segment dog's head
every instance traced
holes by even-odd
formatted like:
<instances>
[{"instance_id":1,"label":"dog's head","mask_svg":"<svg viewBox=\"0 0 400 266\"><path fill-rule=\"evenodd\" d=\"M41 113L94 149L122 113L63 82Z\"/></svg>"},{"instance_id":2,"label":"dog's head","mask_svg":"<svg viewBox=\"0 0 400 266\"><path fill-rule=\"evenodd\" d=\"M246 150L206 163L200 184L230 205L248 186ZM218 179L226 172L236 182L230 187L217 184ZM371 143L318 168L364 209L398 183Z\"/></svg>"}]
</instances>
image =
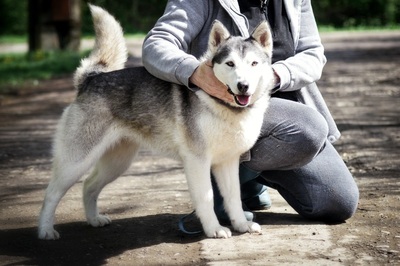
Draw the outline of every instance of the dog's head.
<instances>
[{"instance_id":1,"label":"dog's head","mask_svg":"<svg viewBox=\"0 0 400 266\"><path fill-rule=\"evenodd\" d=\"M273 84L273 72L271 67L272 47L272 38L270 28L267 22L261 23L254 31L249 38L245 38L231 35L221 22L215 21L211 30L208 47L207 56L212 63L215 76L223 83L227 85L228 91L233 95L235 102L234 106L239 107L245 107L251 105L262 95L269 92Z\"/></svg>"}]
</instances>

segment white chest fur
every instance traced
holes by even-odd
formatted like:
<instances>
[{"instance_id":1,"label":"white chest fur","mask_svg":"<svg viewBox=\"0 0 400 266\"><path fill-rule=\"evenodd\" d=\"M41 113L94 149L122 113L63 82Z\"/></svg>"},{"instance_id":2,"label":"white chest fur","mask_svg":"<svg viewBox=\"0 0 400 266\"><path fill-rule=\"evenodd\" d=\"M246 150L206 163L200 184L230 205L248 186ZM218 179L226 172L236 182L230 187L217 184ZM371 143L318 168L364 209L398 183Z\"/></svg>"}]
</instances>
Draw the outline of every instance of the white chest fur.
<instances>
[{"instance_id":1,"label":"white chest fur","mask_svg":"<svg viewBox=\"0 0 400 266\"><path fill-rule=\"evenodd\" d=\"M264 103L245 108L244 110L237 111L224 107L217 108L215 112L206 112L200 117L199 124L203 134L207 143L208 152L211 157L213 162L216 163L220 160L225 160L230 157L235 156L239 156L250 149L255 143L258 138L264 118L264 114L266 109L267 101L264 102Z\"/></svg>"}]
</instances>

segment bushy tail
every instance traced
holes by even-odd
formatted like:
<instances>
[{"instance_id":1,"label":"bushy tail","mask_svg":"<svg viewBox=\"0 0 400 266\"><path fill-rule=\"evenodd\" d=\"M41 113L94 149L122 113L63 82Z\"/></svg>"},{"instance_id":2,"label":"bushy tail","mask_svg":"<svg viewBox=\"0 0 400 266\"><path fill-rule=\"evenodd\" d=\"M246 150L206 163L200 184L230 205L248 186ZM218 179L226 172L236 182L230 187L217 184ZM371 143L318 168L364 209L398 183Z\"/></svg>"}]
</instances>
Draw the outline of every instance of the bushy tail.
<instances>
[{"instance_id":1,"label":"bushy tail","mask_svg":"<svg viewBox=\"0 0 400 266\"><path fill-rule=\"evenodd\" d=\"M80 66L76 71L74 77L74 83L77 89L81 85L89 73L96 72L108 72L124 68L125 63L127 60L127 49L121 26L115 19L115 18L102 8L89 4L92 15L96 37L94 47L89 57L82 60Z\"/></svg>"}]
</instances>

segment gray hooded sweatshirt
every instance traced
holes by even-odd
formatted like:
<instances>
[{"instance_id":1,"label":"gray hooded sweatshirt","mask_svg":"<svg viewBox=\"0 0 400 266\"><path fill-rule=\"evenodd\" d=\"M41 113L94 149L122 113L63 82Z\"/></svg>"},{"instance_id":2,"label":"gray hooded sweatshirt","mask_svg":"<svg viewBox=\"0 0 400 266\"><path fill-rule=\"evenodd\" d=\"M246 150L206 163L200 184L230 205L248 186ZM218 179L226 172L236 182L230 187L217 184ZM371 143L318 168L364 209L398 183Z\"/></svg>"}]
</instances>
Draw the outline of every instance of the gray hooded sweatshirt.
<instances>
[{"instance_id":1,"label":"gray hooded sweatshirt","mask_svg":"<svg viewBox=\"0 0 400 266\"><path fill-rule=\"evenodd\" d=\"M205 0L199 1L191 0L169 0L163 15L148 34L143 45L143 64L150 73L161 79L189 87L189 78L200 64L199 59L207 49L209 33L214 20L220 20L233 35L240 35L244 37L250 37L248 19L240 11L239 6L236 0ZM328 140L333 143L340 137L340 133L315 82L320 78L326 59L313 12L310 0L283 0L287 13L294 42L295 55L284 60L273 63L274 71L280 76L280 83L279 92L295 91L299 101L319 111L325 118L329 127Z\"/></svg>"}]
</instances>

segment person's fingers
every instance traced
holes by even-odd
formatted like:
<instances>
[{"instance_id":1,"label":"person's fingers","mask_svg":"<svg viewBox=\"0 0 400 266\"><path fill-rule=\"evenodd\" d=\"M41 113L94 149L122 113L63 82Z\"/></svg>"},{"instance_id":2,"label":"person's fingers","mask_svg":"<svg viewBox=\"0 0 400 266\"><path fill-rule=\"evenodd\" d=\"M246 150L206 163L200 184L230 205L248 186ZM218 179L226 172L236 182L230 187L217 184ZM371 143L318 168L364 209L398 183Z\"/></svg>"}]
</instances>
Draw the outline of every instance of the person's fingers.
<instances>
[{"instance_id":1,"label":"person's fingers","mask_svg":"<svg viewBox=\"0 0 400 266\"><path fill-rule=\"evenodd\" d=\"M210 62L207 61L200 64L200 65L193 74L191 78L190 77L191 82L203 90L207 93L212 96L220 99L226 102L233 102L234 100L232 96L228 91L227 86L218 80L215 76Z\"/></svg>"}]
</instances>

